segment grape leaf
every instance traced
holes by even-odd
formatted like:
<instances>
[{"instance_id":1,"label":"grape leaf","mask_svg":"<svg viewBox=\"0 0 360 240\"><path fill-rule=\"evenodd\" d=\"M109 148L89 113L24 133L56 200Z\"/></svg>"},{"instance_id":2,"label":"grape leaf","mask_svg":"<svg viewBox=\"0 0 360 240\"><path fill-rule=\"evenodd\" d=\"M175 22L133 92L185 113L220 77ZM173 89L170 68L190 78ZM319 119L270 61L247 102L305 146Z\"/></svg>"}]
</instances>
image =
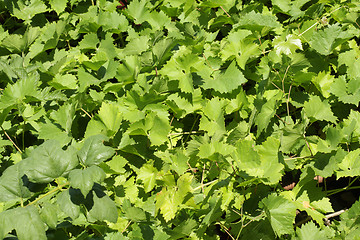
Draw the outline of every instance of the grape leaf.
<instances>
[{"instance_id":1,"label":"grape leaf","mask_svg":"<svg viewBox=\"0 0 360 240\"><path fill-rule=\"evenodd\" d=\"M133 18L134 18L136 24L140 24L147 20L149 17L150 13L148 7L147 8L148 2L144 0L134 0L136 1L132 1L127 7L127 11L129 15Z\"/></svg>"},{"instance_id":2,"label":"grape leaf","mask_svg":"<svg viewBox=\"0 0 360 240\"><path fill-rule=\"evenodd\" d=\"M57 140L48 140L42 144L32 151L28 158L23 160L22 169L26 174L30 181L38 183L45 183L50 182L57 178L66 174L78 165L78 161L73 151L69 150L63 151L60 144Z\"/></svg>"},{"instance_id":3,"label":"grape leaf","mask_svg":"<svg viewBox=\"0 0 360 240\"><path fill-rule=\"evenodd\" d=\"M333 76L329 74L331 73L323 71L319 73L318 74L318 75L313 77L311 81L313 82L316 87L325 98L329 98L330 96L330 89L334 88L332 86L335 80L334 76Z\"/></svg>"},{"instance_id":4,"label":"grape leaf","mask_svg":"<svg viewBox=\"0 0 360 240\"><path fill-rule=\"evenodd\" d=\"M274 48L278 56L281 56L282 53L286 55L290 55L294 53L298 49L303 50L301 40L294 35L290 34L285 36L284 35L276 37L275 38L273 41Z\"/></svg>"},{"instance_id":5,"label":"grape leaf","mask_svg":"<svg viewBox=\"0 0 360 240\"><path fill-rule=\"evenodd\" d=\"M10 232L14 229L19 239L29 240L32 239L36 239L43 240L47 239L45 232L46 230L46 226L41 219L38 210L33 206L29 206L24 208L16 208L4 211L0 213L0 238L2 239Z\"/></svg>"},{"instance_id":6,"label":"grape leaf","mask_svg":"<svg viewBox=\"0 0 360 240\"><path fill-rule=\"evenodd\" d=\"M261 31L266 32L273 29L281 26L279 22L277 22L277 20L276 16L268 14L263 14L252 11L250 12L245 14L241 17L239 21L234 27L239 27L247 29L254 31L261 32Z\"/></svg>"},{"instance_id":7,"label":"grape leaf","mask_svg":"<svg viewBox=\"0 0 360 240\"><path fill-rule=\"evenodd\" d=\"M58 216L58 206L55 205L48 202L45 202L42 206L40 213L40 216L43 221L47 225L51 228L55 229L57 225L59 219Z\"/></svg>"},{"instance_id":8,"label":"grape leaf","mask_svg":"<svg viewBox=\"0 0 360 240\"><path fill-rule=\"evenodd\" d=\"M360 75L360 68L359 51L355 49L353 49L339 54L338 60L338 64L339 66L343 65L343 64L347 66L347 76L351 79L358 78Z\"/></svg>"},{"instance_id":9,"label":"grape leaf","mask_svg":"<svg viewBox=\"0 0 360 240\"><path fill-rule=\"evenodd\" d=\"M147 163L140 168L138 172L137 179L140 179L143 183L145 192L150 192L155 186L156 177L158 172L156 168L153 167L153 163Z\"/></svg>"},{"instance_id":10,"label":"grape leaf","mask_svg":"<svg viewBox=\"0 0 360 240\"><path fill-rule=\"evenodd\" d=\"M62 211L68 215L68 216L74 220L75 219L79 217L80 213L80 207L79 205L74 203L75 202L79 203L76 201L76 197L74 191L68 189L61 192L61 193L57 195L56 199L57 203Z\"/></svg>"},{"instance_id":11,"label":"grape leaf","mask_svg":"<svg viewBox=\"0 0 360 240\"><path fill-rule=\"evenodd\" d=\"M32 0L28 1L17 1L16 4L11 3L9 0L7 4L10 4L9 9L11 9L14 16L25 21L26 22L30 22L33 17L37 14L45 12L47 9L47 7L42 1L38 0Z\"/></svg>"},{"instance_id":12,"label":"grape leaf","mask_svg":"<svg viewBox=\"0 0 360 240\"><path fill-rule=\"evenodd\" d=\"M360 88L359 79L357 78L353 78L347 82L345 76L343 75L335 79L335 81L331 84L330 88L330 92L336 96L341 101L345 103L358 105L360 101Z\"/></svg>"},{"instance_id":13,"label":"grape leaf","mask_svg":"<svg viewBox=\"0 0 360 240\"><path fill-rule=\"evenodd\" d=\"M66 0L50 0L50 4L53 9L55 10L58 15L64 11L66 7L68 1Z\"/></svg>"},{"instance_id":14,"label":"grape leaf","mask_svg":"<svg viewBox=\"0 0 360 240\"><path fill-rule=\"evenodd\" d=\"M106 194L102 193L98 195L98 194L94 192L93 197L94 204L92 207L89 211L87 216L90 222L101 221L107 221L115 223L117 221L118 215L117 208L114 201L111 200Z\"/></svg>"},{"instance_id":15,"label":"grape leaf","mask_svg":"<svg viewBox=\"0 0 360 240\"><path fill-rule=\"evenodd\" d=\"M264 175L263 173L264 178L266 178L269 184L275 184L279 182L280 181L283 174L284 165L280 163L281 159L279 156L280 141L277 139L273 137L268 137L267 140L260 145L256 146L256 149L259 155L261 162L261 166L263 170L264 168Z\"/></svg>"},{"instance_id":16,"label":"grape leaf","mask_svg":"<svg viewBox=\"0 0 360 240\"><path fill-rule=\"evenodd\" d=\"M247 80L242 73L237 67L235 61L232 61L232 62L229 66L225 71L226 72L221 72L219 71L215 73L213 79L206 79L203 85L201 86L205 89L213 89L221 93L228 93L236 89L242 85L243 84L247 82Z\"/></svg>"},{"instance_id":17,"label":"grape leaf","mask_svg":"<svg viewBox=\"0 0 360 240\"><path fill-rule=\"evenodd\" d=\"M297 239L301 240L314 239L328 239L324 231L322 231L312 222L308 222L303 225L298 229L296 230L296 234L298 237Z\"/></svg>"},{"instance_id":18,"label":"grape leaf","mask_svg":"<svg viewBox=\"0 0 360 240\"><path fill-rule=\"evenodd\" d=\"M0 189L1 193L0 198L0 202L4 202L15 199L17 200L24 199L28 198L32 196L32 194L28 188L27 186L28 182L24 177L24 173L21 168L21 163L19 163L9 167L4 171L0 177Z\"/></svg>"},{"instance_id":19,"label":"grape leaf","mask_svg":"<svg viewBox=\"0 0 360 240\"><path fill-rule=\"evenodd\" d=\"M103 102L98 113L98 115L101 120L104 124L110 133L110 135L114 135L119 129L122 122L122 116L120 108L119 108L118 104L111 102Z\"/></svg>"},{"instance_id":20,"label":"grape leaf","mask_svg":"<svg viewBox=\"0 0 360 240\"><path fill-rule=\"evenodd\" d=\"M335 24L336 25L331 25L322 30L320 30L314 33L311 38L309 42L310 46L314 49L319 53L323 55L327 55L331 54L334 49L341 44L352 37L353 35L346 31L343 31L341 27L340 26Z\"/></svg>"},{"instance_id":21,"label":"grape leaf","mask_svg":"<svg viewBox=\"0 0 360 240\"><path fill-rule=\"evenodd\" d=\"M113 148L104 145L103 142L106 138L105 136L101 135L93 135L95 136L88 137L85 141L83 146L78 152L78 156L81 163L87 166L96 165L97 165L113 156L115 152Z\"/></svg>"},{"instance_id":22,"label":"grape leaf","mask_svg":"<svg viewBox=\"0 0 360 240\"><path fill-rule=\"evenodd\" d=\"M337 171L336 169L336 174L337 178L348 176L352 177L360 175L360 164L359 160L360 156L360 149L357 149L353 151L350 151L338 165L339 169Z\"/></svg>"},{"instance_id":23,"label":"grape leaf","mask_svg":"<svg viewBox=\"0 0 360 240\"><path fill-rule=\"evenodd\" d=\"M313 121L314 121L318 120L323 121L323 120L335 123L337 119L334 115L331 109L331 107L327 100L323 101L322 101L319 96L310 95L309 101L304 102L304 111L309 118Z\"/></svg>"},{"instance_id":24,"label":"grape leaf","mask_svg":"<svg viewBox=\"0 0 360 240\"><path fill-rule=\"evenodd\" d=\"M69 179L70 185L71 187L80 189L85 198L87 195L93 187L94 183L101 183L105 178L105 173L100 167L93 165L89 167L84 169L75 169L69 172Z\"/></svg>"},{"instance_id":25,"label":"grape leaf","mask_svg":"<svg viewBox=\"0 0 360 240\"><path fill-rule=\"evenodd\" d=\"M264 204L266 215L268 218L275 233L279 236L285 234L289 234L293 233L293 224L295 220L296 212L296 206L288 200L284 198L273 193L267 197L262 200L263 205Z\"/></svg>"},{"instance_id":26,"label":"grape leaf","mask_svg":"<svg viewBox=\"0 0 360 240\"><path fill-rule=\"evenodd\" d=\"M234 153L232 155L234 159L236 164L241 171L244 171L251 176L258 177L262 177L264 173L264 171L261 167L261 162L259 154L255 151L254 146L254 142L247 140L240 140L236 145L236 149Z\"/></svg>"}]
</instances>

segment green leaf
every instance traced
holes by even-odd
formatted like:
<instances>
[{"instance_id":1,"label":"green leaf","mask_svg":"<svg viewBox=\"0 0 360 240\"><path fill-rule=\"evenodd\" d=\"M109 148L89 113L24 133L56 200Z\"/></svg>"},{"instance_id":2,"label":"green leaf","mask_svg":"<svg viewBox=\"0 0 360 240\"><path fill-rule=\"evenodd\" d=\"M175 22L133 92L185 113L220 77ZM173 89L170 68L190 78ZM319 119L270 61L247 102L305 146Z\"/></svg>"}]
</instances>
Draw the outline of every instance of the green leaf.
<instances>
[{"instance_id":1,"label":"green leaf","mask_svg":"<svg viewBox=\"0 0 360 240\"><path fill-rule=\"evenodd\" d=\"M101 135L97 135L89 137L85 140L84 144L80 150L78 151L78 155L80 162L86 166L97 165L113 156L115 153L114 149L110 147L104 145L103 142L106 138L105 136Z\"/></svg>"},{"instance_id":2,"label":"green leaf","mask_svg":"<svg viewBox=\"0 0 360 240\"><path fill-rule=\"evenodd\" d=\"M168 141L168 135L171 129L168 118L167 116L162 116L159 114L154 113L156 112L152 112L152 113L147 115L147 118L146 123L150 123L148 124L151 125L148 135L152 145L160 145L167 141Z\"/></svg>"},{"instance_id":3,"label":"green leaf","mask_svg":"<svg viewBox=\"0 0 360 240\"><path fill-rule=\"evenodd\" d=\"M44 223L45 222L50 228L55 229L57 229L56 228L58 221L58 207L53 204L46 202L42 205L42 207L40 212L40 216Z\"/></svg>"},{"instance_id":4,"label":"green leaf","mask_svg":"<svg viewBox=\"0 0 360 240\"><path fill-rule=\"evenodd\" d=\"M264 205L265 211L266 211L266 215L270 222L273 229L277 236L281 236L284 234L293 234L293 224L295 220L296 212L296 207L293 203L286 199L273 193L261 201Z\"/></svg>"},{"instance_id":5,"label":"green leaf","mask_svg":"<svg viewBox=\"0 0 360 240\"><path fill-rule=\"evenodd\" d=\"M346 177L344 176L354 177L360 175L360 161L359 163L360 155L360 149L357 149L353 151L350 151L338 165L339 169L337 171L336 169L336 174L337 178Z\"/></svg>"},{"instance_id":6,"label":"green leaf","mask_svg":"<svg viewBox=\"0 0 360 240\"><path fill-rule=\"evenodd\" d=\"M77 104L71 103L73 104L67 103L63 104L65 105L60 106L58 110L55 112L56 111L50 113L51 118L55 120L66 132L66 133L70 133L71 131L72 124L75 117L76 105Z\"/></svg>"},{"instance_id":7,"label":"green leaf","mask_svg":"<svg viewBox=\"0 0 360 240\"><path fill-rule=\"evenodd\" d=\"M155 187L155 183L157 175L158 172L156 168L153 167L153 163L149 163L145 164L140 168L138 172L137 179L140 179L143 183L145 192L149 192Z\"/></svg>"},{"instance_id":8,"label":"green leaf","mask_svg":"<svg viewBox=\"0 0 360 240\"><path fill-rule=\"evenodd\" d=\"M15 5L15 3L7 3L11 5L10 9L12 10L12 14L19 19L21 19L29 23L33 17L37 14L45 12L47 9L46 5L41 1L39 0L32 0L28 1L17 1Z\"/></svg>"},{"instance_id":9,"label":"green leaf","mask_svg":"<svg viewBox=\"0 0 360 240\"><path fill-rule=\"evenodd\" d=\"M308 0L292 1L276 0L272 0L272 2L275 8L278 9L283 13L285 13L293 17L290 19L296 19L303 16L305 13L305 11L302 11L301 8L302 8L304 4L305 4L310 1Z\"/></svg>"},{"instance_id":10,"label":"green leaf","mask_svg":"<svg viewBox=\"0 0 360 240\"><path fill-rule=\"evenodd\" d=\"M0 191L1 193L0 198L0 202L4 202L12 200L19 200L28 198L32 196L32 194L28 188L28 180L24 177L24 173L22 170L21 166L21 162L19 163L9 167L4 171L0 177Z\"/></svg>"},{"instance_id":11,"label":"green leaf","mask_svg":"<svg viewBox=\"0 0 360 240\"><path fill-rule=\"evenodd\" d=\"M226 71L222 73L219 71L216 72L213 79L207 79L202 86L205 89L213 89L221 93L228 93L236 89L242 85L243 84L247 82L247 80L242 73L236 66L236 65L235 61L233 61L226 70Z\"/></svg>"},{"instance_id":12,"label":"green leaf","mask_svg":"<svg viewBox=\"0 0 360 240\"><path fill-rule=\"evenodd\" d=\"M322 101L319 96L310 95L309 101L304 102L304 111L309 118L313 121L314 121L318 120L323 121L323 120L331 122L336 123L337 117L335 117L331 109L331 107L327 100L323 101Z\"/></svg>"},{"instance_id":13,"label":"green leaf","mask_svg":"<svg viewBox=\"0 0 360 240\"><path fill-rule=\"evenodd\" d=\"M248 174L255 177L262 177L264 173L264 171L261 167L261 162L259 154L255 151L254 146L255 148L255 144L253 141L245 140L240 140L236 145L236 149L234 153L232 155L239 170L244 171Z\"/></svg>"},{"instance_id":14,"label":"green leaf","mask_svg":"<svg viewBox=\"0 0 360 240\"><path fill-rule=\"evenodd\" d=\"M200 119L199 130L202 130L207 131L210 136L214 135L216 133L224 133L225 131L225 125L224 112L223 108L225 103L218 98L214 98L212 99L206 103L205 107L203 107L202 111L203 111L205 116L204 116Z\"/></svg>"},{"instance_id":15,"label":"green leaf","mask_svg":"<svg viewBox=\"0 0 360 240\"><path fill-rule=\"evenodd\" d=\"M358 78L360 75L360 67L359 52L357 49L353 49L339 54L338 59L338 65L340 66L344 64L347 68L347 76L351 79Z\"/></svg>"},{"instance_id":16,"label":"green leaf","mask_svg":"<svg viewBox=\"0 0 360 240\"><path fill-rule=\"evenodd\" d=\"M18 238L26 240L36 239L43 240L47 239L45 232L46 230L46 226L41 219L38 210L33 206L29 206L24 208L16 208L5 211L0 213L0 238L2 239L10 232L14 229L16 232Z\"/></svg>"},{"instance_id":17,"label":"green leaf","mask_svg":"<svg viewBox=\"0 0 360 240\"><path fill-rule=\"evenodd\" d=\"M262 167L264 169L264 173L263 176L268 180L266 181L270 184L274 184L278 183L281 179L283 174L284 165L280 163L282 159L279 156L280 141L277 139L273 137L268 137L265 142L262 143L262 145L258 145L256 148L260 158Z\"/></svg>"},{"instance_id":18,"label":"green leaf","mask_svg":"<svg viewBox=\"0 0 360 240\"><path fill-rule=\"evenodd\" d=\"M290 34L288 35L283 35L275 38L273 41L274 48L278 56L281 56L281 54L290 55L294 53L298 49L303 50L301 40L294 35Z\"/></svg>"},{"instance_id":19,"label":"green leaf","mask_svg":"<svg viewBox=\"0 0 360 240\"><path fill-rule=\"evenodd\" d=\"M54 140L48 140L41 145L35 149L30 153L29 158L23 160L22 169L26 174L30 181L41 183L45 183L50 182L57 178L66 174L73 169L78 165L78 161L75 154L69 150L64 151L58 141Z\"/></svg>"},{"instance_id":20,"label":"green leaf","mask_svg":"<svg viewBox=\"0 0 360 240\"><path fill-rule=\"evenodd\" d=\"M309 42L310 46L314 49L319 53L323 55L327 55L331 54L334 49L341 44L352 37L353 35L346 31L343 31L341 27L338 25L330 25L330 26L318 31L313 34Z\"/></svg>"},{"instance_id":21,"label":"green leaf","mask_svg":"<svg viewBox=\"0 0 360 240\"><path fill-rule=\"evenodd\" d=\"M334 77L335 76L330 75L330 72L326 72L324 71L319 73L318 74L318 75L313 77L311 81L313 82L316 87L325 98L329 98L330 96L330 89L332 88L332 84L336 81Z\"/></svg>"},{"instance_id":22,"label":"green leaf","mask_svg":"<svg viewBox=\"0 0 360 240\"><path fill-rule=\"evenodd\" d=\"M179 205L182 204L185 198L188 194L192 192L192 189L190 185L192 181L192 176L189 174L184 174L177 180L177 185L167 189L163 188L160 192L156 194L156 210L160 209L160 213L162 214L164 218L167 222L174 218L179 208Z\"/></svg>"},{"instance_id":23,"label":"green leaf","mask_svg":"<svg viewBox=\"0 0 360 240\"><path fill-rule=\"evenodd\" d=\"M359 78L352 78L351 80L347 81L346 82L346 77L343 75L335 79L333 83L330 88L330 92L335 95L338 99L344 103L353 104L357 105L360 101L360 89Z\"/></svg>"},{"instance_id":24,"label":"green leaf","mask_svg":"<svg viewBox=\"0 0 360 240\"><path fill-rule=\"evenodd\" d=\"M296 230L296 234L299 240L318 239L328 239L324 231L322 231L316 226L314 222L308 222L301 226L302 227Z\"/></svg>"},{"instance_id":25,"label":"green leaf","mask_svg":"<svg viewBox=\"0 0 360 240\"><path fill-rule=\"evenodd\" d=\"M90 210L89 211L87 216L88 216L90 222L101 221L107 221L115 223L117 221L118 215L117 208L114 201L111 200L107 195L103 193L99 194L99 195L94 192L93 197L94 204Z\"/></svg>"},{"instance_id":26,"label":"green leaf","mask_svg":"<svg viewBox=\"0 0 360 240\"><path fill-rule=\"evenodd\" d=\"M147 6L148 4L148 2L144 0L133 0L127 7L127 11L129 15L133 18L134 18L136 24L140 24L147 20L149 16L150 13Z\"/></svg>"},{"instance_id":27,"label":"green leaf","mask_svg":"<svg viewBox=\"0 0 360 240\"><path fill-rule=\"evenodd\" d=\"M146 215L143 209L142 209L138 207L133 207L128 199L125 199L122 205L122 210L124 211L125 215L125 217L131 220L136 222L138 221L142 221L146 220Z\"/></svg>"},{"instance_id":28,"label":"green leaf","mask_svg":"<svg viewBox=\"0 0 360 240\"><path fill-rule=\"evenodd\" d=\"M68 0L50 0L50 3L51 7L55 10L58 15L64 11L66 7Z\"/></svg>"},{"instance_id":29,"label":"green leaf","mask_svg":"<svg viewBox=\"0 0 360 240\"><path fill-rule=\"evenodd\" d=\"M22 102L26 96L36 96L38 92L37 89L38 83L38 79L34 76L30 76L32 77L26 77L17 81L16 83L12 84L8 84L4 90L2 95L0 99L0 101L2 108L5 108L19 102Z\"/></svg>"},{"instance_id":30,"label":"green leaf","mask_svg":"<svg viewBox=\"0 0 360 240\"><path fill-rule=\"evenodd\" d=\"M77 75L79 83L79 90L80 92L84 92L87 88L88 87L92 85L97 85L101 82L100 80L96 78L92 75L84 70L83 68L79 68L78 71L78 75Z\"/></svg>"},{"instance_id":31,"label":"green leaf","mask_svg":"<svg viewBox=\"0 0 360 240\"><path fill-rule=\"evenodd\" d=\"M253 11L250 12L245 14L241 17L239 21L234 27L239 27L251 30L253 31L265 33L272 29L277 28L281 26L279 22L277 22L277 18L273 15L267 14L263 14Z\"/></svg>"},{"instance_id":32,"label":"green leaf","mask_svg":"<svg viewBox=\"0 0 360 240\"><path fill-rule=\"evenodd\" d=\"M124 15L120 14L115 11L101 11L99 14L98 22L103 26L104 31L109 31L118 33L121 32L125 32L128 28L128 21Z\"/></svg>"},{"instance_id":33,"label":"green leaf","mask_svg":"<svg viewBox=\"0 0 360 240\"><path fill-rule=\"evenodd\" d=\"M78 203L77 198L75 193L72 189L68 189L63 191L59 194L56 196L57 203L62 211L68 215L68 216L74 220L79 217L80 213L80 208L79 204L75 204L75 202Z\"/></svg>"},{"instance_id":34,"label":"green leaf","mask_svg":"<svg viewBox=\"0 0 360 240\"><path fill-rule=\"evenodd\" d=\"M97 34L93 33L89 33L84 36L84 37L79 43L79 48L83 50L84 49L96 49L98 44L99 44L99 40L97 36Z\"/></svg>"},{"instance_id":35,"label":"green leaf","mask_svg":"<svg viewBox=\"0 0 360 240\"><path fill-rule=\"evenodd\" d=\"M104 124L112 136L113 135L119 130L119 129L122 122L122 117L121 110L118 104L117 103L109 102L103 102L98 113L98 115L101 120Z\"/></svg>"},{"instance_id":36,"label":"green leaf","mask_svg":"<svg viewBox=\"0 0 360 240\"><path fill-rule=\"evenodd\" d=\"M256 108L257 108L259 112L255 119L255 123L258 127L257 137L258 136L259 136L262 131L266 130L267 127L274 116L278 107L278 103L279 101L282 97L282 93L279 91L275 91L273 95L270 99L264 99L263 101L259 101L255 100L254 104Z\"/></svg>"},{"instance_id":37,"label":"green leaf","mask_svg":"<svg viewBox=\"0 0 360 240\"><path fill-rule=\"evenodd\" d=\"M39 139L50 140L54 140L58 141L60 145L64 145L68 144L71 140L71 138L68 133L61 129L56 125L50 122L46 123L39 123L39 128L38 137Z\"/></svg>"},{"instance_id":38,"label":"green leaf","mask_svg":"<svg viewBox=\"0 0 360 240\"><path fill-rule=\"evenodd\" d=\"M76 169L72 170L69 174L69 179L70 185L71 187L80 189L85 198L87 195L93 187L94 183L101 183L105 178L105 172L99 167L94 165L84 169Z\"/></svg>"}]
</instances>

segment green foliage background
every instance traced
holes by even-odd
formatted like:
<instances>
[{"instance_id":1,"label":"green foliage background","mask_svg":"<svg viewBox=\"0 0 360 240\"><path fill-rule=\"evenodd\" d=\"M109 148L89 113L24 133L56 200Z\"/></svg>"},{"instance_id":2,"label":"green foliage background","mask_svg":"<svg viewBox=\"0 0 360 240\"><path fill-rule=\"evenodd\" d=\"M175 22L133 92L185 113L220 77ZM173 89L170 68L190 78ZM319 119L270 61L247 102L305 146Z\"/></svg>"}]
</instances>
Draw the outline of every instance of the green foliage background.
<instances>
[{"instance_id":1,"label":"green foliage background","mask_svg":"<svg viewBox=\"0 0 360 240\"><path fill-rule=\"evenodd\" d=\"M0 211L0 239L218 239L355 239L360 233L358 201L328 225L323 220L327 214L337 211L328 197L339 192L358 188L356 183L360 175L360 115L358 107L360 100L359 20L360 4L358 0L274 0L270 1L206 0L140 0L124 1L98 0L6 0L0 2L0 122L1 126ZM346 188L330 189L314 180L315 176L349 180ZM292 190L284 190L284 182L288 175L301 174ZM307 216L306 221L298 221L299 212Z\"/></svg>"}]
</instances>

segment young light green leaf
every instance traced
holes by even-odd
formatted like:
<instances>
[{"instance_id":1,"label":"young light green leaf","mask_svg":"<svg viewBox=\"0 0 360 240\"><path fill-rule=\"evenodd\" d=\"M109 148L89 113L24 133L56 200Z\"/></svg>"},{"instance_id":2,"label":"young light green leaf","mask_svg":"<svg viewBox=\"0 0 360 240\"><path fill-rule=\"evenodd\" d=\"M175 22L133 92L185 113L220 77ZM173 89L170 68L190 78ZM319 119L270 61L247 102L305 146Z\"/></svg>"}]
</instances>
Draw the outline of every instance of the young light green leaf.
<instances>
[{"instance_id":1,"label":"young light green leaf","mask_svg":"<svg viewBox=\"0 0 360 240\"><path fill-rule=\"evenodd\" d=\"M273 137L268 137L265 142L264 142L260 145L256 146L257 151L260 157L262 170L263 168L264 170L264 175L263 173L264 178L266 178L269 184L275 184L279 182L280 181L283 174L284 165L280 163L281 160L279 156L280 141L277 139Z\"/></svg>"},{"instance_id":2,"label":"young light green leaf","mask_svg":"<svg viewBox=\"0 0 360 240\"><path fill-rule=\"evenodd\" d=\"M276 37L275 38L273 41L274 48L278 56L281 56L282 53L286 55L290 55L294 53L298 49L303 50L301 40L294 35L290 34L288 35L284 35Z\"/></svg>"},{"instance_id":3,"label":"young light green leaf","mask_svg":"<svg viewBox=\"0 0 360 240\"><path fill-rule=\"evenodd\" d=\"M347 76L343 75L335 79L333 83L330 88L330 92L335 95L338 99L344 103L353 104L357 105L360 101L360 89L359 78L352 78L351 80L347 81L346 82L346 77Z\"/></svg>"},{"instance_id":4,"label":"young light green leaf","mask_svg":"<svg viewBox=\"0 0 360 240\"><path fill-rule=\"evenodd\" d=\"M238 168L242 171L244 171L248 174L255 177L262 177L264 173L264 169L261 168L261 162L259 154L255 151L254 146L255 148L255 143L251 141L247 140L240 140L236 145L236 149L234 153L232 155Z\"/></svg>"},{"instance_id":5,"label":"young light green leaf","mask_svg":"<svg viewBox=\"0 0 360 240\"><path fill-rule=\"evenodd\" d=\"M133 18L134 18L136 24L140 24L147 20L149 16L150 13L148 7L147 8L148 2L144 0L136 0L134 1L133 1L128 5L127 10L128 14Z\"/></svg>"}]
</instances>

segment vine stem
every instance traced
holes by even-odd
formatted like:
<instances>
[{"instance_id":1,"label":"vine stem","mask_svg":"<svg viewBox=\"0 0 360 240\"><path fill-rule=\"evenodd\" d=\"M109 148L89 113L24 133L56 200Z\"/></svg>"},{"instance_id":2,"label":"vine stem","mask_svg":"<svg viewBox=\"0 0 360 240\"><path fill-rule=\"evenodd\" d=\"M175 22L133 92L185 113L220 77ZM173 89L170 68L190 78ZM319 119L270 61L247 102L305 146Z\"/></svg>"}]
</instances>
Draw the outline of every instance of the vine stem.
<instances>
[{"instance_id":1,"label":"vine stem","mask_svg":"<svg viewBox=\"0 0 360 240\"><path fill-rule=\"evenodd\" d=\"M336 212L329 214L325 215L324 220L324 221L326 225L330 225L330 223L329 219L340 215L346 211L348 209L344 209L340 210Z\"/></svg>"},{"instance_id":2,"label":"vine stem","mask_svg":"<svg viewBox=\"0 0 360 240\"><path fill-rule=\"evenodd\" d=\"M225 231L230 237L232 240L236 240L231 234L229 231L229 229L224 226L221 222L218 222L218 223Z\"/></svg>"},{"instance_id":3,"label":"vine stem","mask_svg":"<svg viewBox=\"0 0 360 240\"><path fill-rule=\"evenodd\" d=\"M39 197L33 201L27 204L26 206L29 206L34 204L43 198L56 192L60 190L64 187L70 184L71 183L67 182L61 185L59 185L55 188L50 191Z\"/></svg>"},{"instance_id":4,"label":"vine stem","mask_svg":"<svg viewBox=\"0 0 360 240\"><path fill-rule=\"evenodd\" d=\"M91 120L92 117L87 111L82 108L80 108Z\"/></svg>"},{"instance_id":5,"label":"vine stem","mask_svg":"<svg viewBox=\"0 0 360 240\"><path fill-rule=\"evenodd\" d=\"M7 133L1 125L2 132L3 131L6 136L12 143L17 150L21 153L22 153L21 149L19 148Z\"/></svg>"},{"instance_id":6,"label":"vine stem","mask_svg":"<svg viewBox=\"0 0 360 240\"><path fill-rule=\"evenodd\" d=\"M213 181L203 184L202 184L199 186L193 189L193 191L195 191L201 189L206 186L210 185L215 182L219 180L213 180Z\"/></svg>"},{"instance_id":7,"label":"vine stem","mask_svg":"<svg viewBox=\"0 0 360 240\"><path fill-rule=\"evenodd\" d=\"M231 17L227 11L221 6L220 7L225 13L228 17Z\"/></svg>"}]
</instances>

